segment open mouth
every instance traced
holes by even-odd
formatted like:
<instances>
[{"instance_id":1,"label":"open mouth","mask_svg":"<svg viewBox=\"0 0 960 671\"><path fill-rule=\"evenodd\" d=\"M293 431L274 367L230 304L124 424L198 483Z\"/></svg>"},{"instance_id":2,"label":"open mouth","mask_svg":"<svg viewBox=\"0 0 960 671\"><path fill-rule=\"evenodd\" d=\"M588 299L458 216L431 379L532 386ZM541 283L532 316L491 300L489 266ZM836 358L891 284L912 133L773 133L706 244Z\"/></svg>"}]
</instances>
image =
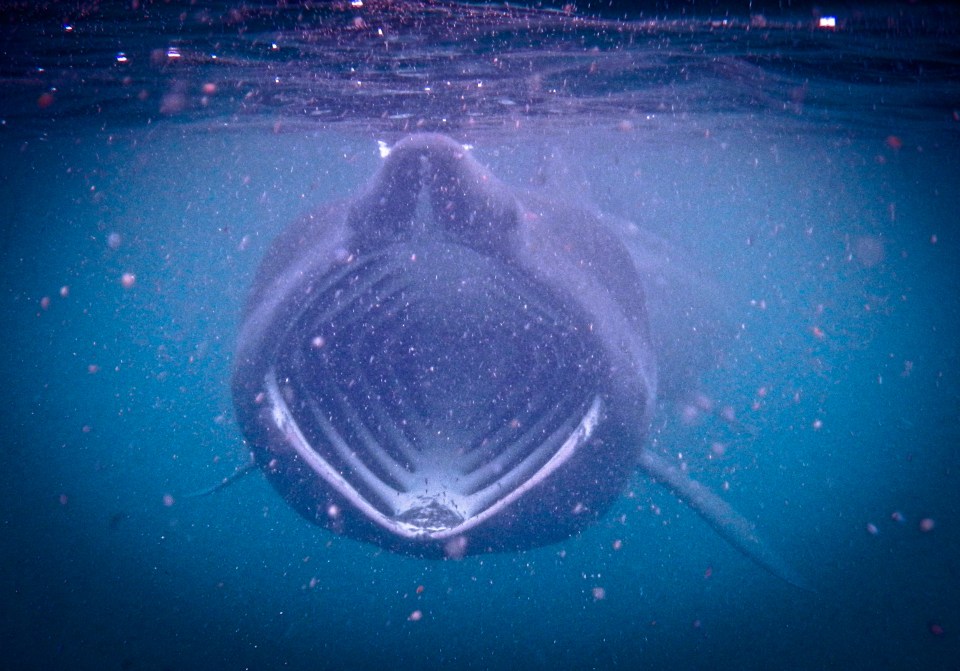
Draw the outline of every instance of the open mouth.
<instances>
[{"instance_id":1,"label":"open mouth","mask_svg":"<svg viewBox=\"0 0 960 671\"><path fill-rule=\"evenodd\" d=\"M275 425L302 461L340 497L381 527L403 538L441 539L456 537L494 516L547 479L589 440L604 413L600 384L604 358L587 320L572 306L507 263L454 243L397 243L338 267L308 289L298 315L280 335L264 378L265 402Z\"/></svg>"}]
</instances>

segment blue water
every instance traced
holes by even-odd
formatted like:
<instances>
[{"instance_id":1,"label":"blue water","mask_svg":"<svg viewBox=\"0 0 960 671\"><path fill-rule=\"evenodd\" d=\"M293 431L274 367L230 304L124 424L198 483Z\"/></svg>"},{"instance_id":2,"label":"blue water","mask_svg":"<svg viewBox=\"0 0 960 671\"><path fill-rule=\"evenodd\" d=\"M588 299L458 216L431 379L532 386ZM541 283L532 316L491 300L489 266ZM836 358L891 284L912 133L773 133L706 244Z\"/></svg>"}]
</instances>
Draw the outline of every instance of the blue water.
<instances>
[{"instance_id":1,"label":"blue water","mask_svg":"<svg viewBox=\"0 0 960 671\"><path fill-rule=\"evenodd\" d=\"M0 144L2 374L8 393L4 396L0 516L0 654L4 668L505 668L956 669L960 663L960 357L960 98L957 94L956 33L919 30L920 17L899 15L909 30L821 34L804 22L772 32L779 56L737 44L755 31L706 29L676 63L610 29L591 27L599 53L616 55L593 88L477 106L476 116L403 97L395 119L344 91L340 121L260 96L256 111L242 111L244 79L204 63L177 71L185 86L173 109L162 107L171 72L143 71L119 111L111 112L106 86L117 66L94 63L72 80L77 63L61 63L54 101L38 102L49 86L36 71L6 78ZM260 475L251 475L212 497L183 496L217 482L247 458L228 393L231 360L242 304L257 265L273 237L300 214L356 191L379 165L377 140L394 141L417 126L418 112L424 122L474 146L475 157L512 185L538 186L549 163L547 187L604 211L630 246L653 233L674 259L669 270L699 288L694 294L724 317L698 390L724 412L691 414L683 398L663 400L649 447L674 457L744 514L813 587L808 593L769 576L731 548L677 498L639 475L601 523L560 544L524 552L431 561L400 556L320 530L295 514ZM547 81L585 64L552 45L530 60ZM61 23L22 17L4 24L5 36L41 25ZM209 106L194 84L221 75ZM707 72L705 88L680 84L688 71ZM463 53L480 74L491 66L487 56ZM879 53L887 71L854 68ZM53 45L36 59L53 65L64 46ZM119 30L129 17L105 16L98 25ZM209 40L202 23L179 44ZM643 62L656 62L658 75L644 83ZM496 95L509 95L518 79L505 77ZM271 77L251 55L252 71Z\"/></svg>"}]
</instances>

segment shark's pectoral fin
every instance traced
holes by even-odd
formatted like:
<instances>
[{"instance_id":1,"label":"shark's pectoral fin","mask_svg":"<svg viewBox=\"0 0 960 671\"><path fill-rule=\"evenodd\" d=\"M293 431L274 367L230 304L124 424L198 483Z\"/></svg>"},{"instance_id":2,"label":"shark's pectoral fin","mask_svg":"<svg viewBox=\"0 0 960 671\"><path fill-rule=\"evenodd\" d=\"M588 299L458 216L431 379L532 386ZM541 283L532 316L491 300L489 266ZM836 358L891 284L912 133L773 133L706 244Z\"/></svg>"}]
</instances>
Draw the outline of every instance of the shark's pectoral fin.
<instances>
[{"instance_id":1,"label":"shark's pectoral fin","mask_svg":"<svg viewBox=\"0 0 960 671\"><path fill-rule=\"evenodd\" d=\"M772 574L799 588L809 591L814 591L798 573L759 538L754 525L732 508L729 504L708 488L694 480L663 458L647 450L641 450L640 465L647 474L670 489L705 520L723 537L745 555Z\"/></svg>"},{"instance_id":2,"label":"shark's pectoral fin","mask_svg":"<svg viewBox=\"0 0 960 671\"><path fill-rule=\"evenodd\" d=\"M247 462L237 467L231 475L225 477L219 482L214 485L184 495L184 498L198 498L210 495L218 492L233 484L258 468L258 465L251 452L250 458Z\"/></svg>"}]
</instances>

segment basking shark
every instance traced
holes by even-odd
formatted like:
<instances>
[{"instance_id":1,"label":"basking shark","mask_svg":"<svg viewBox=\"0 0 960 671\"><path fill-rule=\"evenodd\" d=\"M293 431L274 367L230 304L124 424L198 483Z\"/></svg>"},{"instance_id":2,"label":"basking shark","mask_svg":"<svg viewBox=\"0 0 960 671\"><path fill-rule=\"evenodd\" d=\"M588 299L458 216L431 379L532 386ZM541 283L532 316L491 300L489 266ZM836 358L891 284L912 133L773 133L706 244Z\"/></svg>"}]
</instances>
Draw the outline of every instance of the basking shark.
<instances>
[{"instance_id":1,"label":"basking shark","mask_svg":"<svg viewBox=\"0 0 960 671\"><path fill-rule=\"evenodd\" d=\"M372 180L352 199L327 206L282 231L261 264L246 307L236 353L232 389L237 416L255 462L286 501L308 520L341 534L401 552L437 557L528 548L562 540L598 519L622 493L637 467L672 490L738 549L781 579L803 585L787 564L759 539L752 524L706 487L645 446L657 395L657 354L649 330L642 278L622 241L596 214L542 194L509 188L472 157L468 149L442 134L415 134L392 146Z\"/></svg>"}]
</instances>

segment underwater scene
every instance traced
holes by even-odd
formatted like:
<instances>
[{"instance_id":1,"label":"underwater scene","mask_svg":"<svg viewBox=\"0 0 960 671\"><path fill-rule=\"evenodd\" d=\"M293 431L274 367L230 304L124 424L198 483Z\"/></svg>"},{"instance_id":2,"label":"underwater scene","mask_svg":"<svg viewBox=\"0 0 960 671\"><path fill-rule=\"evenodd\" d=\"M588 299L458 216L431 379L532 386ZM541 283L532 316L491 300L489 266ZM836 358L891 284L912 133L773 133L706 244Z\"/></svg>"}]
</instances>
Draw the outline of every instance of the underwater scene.
<instances>
[{"instance_id":1,"label":"underwater scene","mask_svg":"<svg viewBox=\"0 0 960 671\"><path fill-rule=\"evenodd\" d=\"M14 669L567 669L955 669L960 667L960 12L944 4L638 3L521 5L432 2L202 3L133 1L114 3L9 3L0 15L0 314L3 380L0 534L0 667Z\"/></svg>"}]
</instances>

